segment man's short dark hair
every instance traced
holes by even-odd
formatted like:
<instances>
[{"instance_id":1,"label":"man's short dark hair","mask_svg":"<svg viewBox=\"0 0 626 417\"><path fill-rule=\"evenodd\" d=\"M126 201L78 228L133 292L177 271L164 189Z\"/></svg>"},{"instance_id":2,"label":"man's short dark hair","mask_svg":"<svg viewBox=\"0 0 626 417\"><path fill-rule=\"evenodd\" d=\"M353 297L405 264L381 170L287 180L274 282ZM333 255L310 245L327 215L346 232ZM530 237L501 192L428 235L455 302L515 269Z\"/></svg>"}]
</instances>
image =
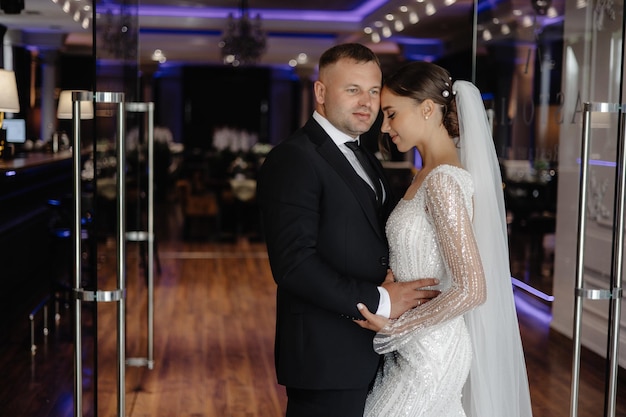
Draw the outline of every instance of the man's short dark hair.
<instances>
[{"instance_id":1,"label":"man's short dark hair","mask_svg":"<svg viewBox=\"0 0 626 417\"><path fill-rule=\"evenodd\" d=\"M380 68L380 62L377 56L370 48L358 43L344 43L332 47L324 52L321 56L319 62L319 70L327 66L335 63L342 59L352 59L357 62L363 63L364 62L375 62Z\"/></svg>"}]
</instances>

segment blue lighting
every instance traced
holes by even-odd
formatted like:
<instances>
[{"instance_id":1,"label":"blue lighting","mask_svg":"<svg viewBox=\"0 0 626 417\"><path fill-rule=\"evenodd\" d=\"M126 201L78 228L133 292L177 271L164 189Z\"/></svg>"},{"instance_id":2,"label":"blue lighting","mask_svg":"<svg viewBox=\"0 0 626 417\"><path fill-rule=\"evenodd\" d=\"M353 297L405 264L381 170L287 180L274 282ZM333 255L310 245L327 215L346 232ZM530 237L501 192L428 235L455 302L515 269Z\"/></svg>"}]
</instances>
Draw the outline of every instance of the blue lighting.
<instances>
[{"instance_id":1,"label":"blue lighting","mask_svg":"<svg viewBox=\"0 0 626 417\"><path fill-rule=\"evenodd\" d=\"M526 294L520 293L514 293L514 298L516 310L519 315L524 315L535 319L544 325L544 330L549 331L549 325L552 320L552 315L549 306L539 306L537 301L533 302ZM534 330L539 330L536 326Z\"/></svg>"},{"instance_id":2,"label":"blue lighting","mask_svg":"<svg viewBox=\"0 0 626 417\"><path fill-rule=\"evenodd\" d=\"M293 10L249 9L250 15L260 14L264 20L285 20L308 21L330 21L359 23L367 16L386 3L386 0L367 0L356 9L347 11L328 11L306 10ZM236 9L228 8L184 7L165 7L145 6L139 5L138 10L139 15L146 16L181 17L219 19L226 19L230 13L237 13Z\"/></svg>"},{"instance_id":3,"label":"blue lighting","mask_svg":"<svg viewBox=\"0 0 626 417\"><path fill-rule=\"evenodd\" d=\"M616 167L616 162L610 161L598 160L594 160L590 159L589 161L589 165L601 166L610 167ZM582 159L578 158L576 160L578 164L580 164Z\"/></svg>"},{"instance_id":4,"label":"blue lighting","mask_svg":"<svg viewBox=\"0 0 626 417\"><path fill-rule=\"evenodd\" d=\"M10 177L11 177L16 175L16 171L12 170L10 170L5 172L5 176Z\"/></svg>"},{"instance_id":5,"label":"blue lighting","mask_svg":"<svg viewBox=\"0 0 626 417\"><path fill-rule=\"evenodd\" d=\"M537 297L546 301L550 302L554 301L554 296L546 294L539 290L511 276L511 280L513 285Z\"/></svg>"}]
</instances>

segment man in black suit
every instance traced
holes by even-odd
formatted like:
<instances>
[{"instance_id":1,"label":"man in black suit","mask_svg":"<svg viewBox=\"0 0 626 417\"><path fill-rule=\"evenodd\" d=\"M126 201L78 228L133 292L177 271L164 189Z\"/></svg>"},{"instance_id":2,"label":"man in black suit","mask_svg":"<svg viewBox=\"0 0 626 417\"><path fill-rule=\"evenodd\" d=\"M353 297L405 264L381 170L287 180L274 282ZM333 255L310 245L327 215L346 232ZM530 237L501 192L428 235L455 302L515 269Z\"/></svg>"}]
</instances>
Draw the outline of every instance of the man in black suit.
<instances>
[{"instance_id":1,"label":"man in black suit","mask_svg":"<svg viewBox=\"0 0 626 417\"><path fill-rule=\"evenodd\" d=\"M279 383L286 386L288 399L286 417L362 417L365 400L369 386L375 375L379 359L372 346L373 333L358 326L351 320L362 317L356 308L357 302L364 302L370 310L393 318L437 294L433 291L419 290L424 286L433 285L435 280L427 279L410 283L400 283L385 279L388 267L388 249L384 229L385 222L395 203L381 165L374 155L364 149L366 161L361 161L346 143L358 141L360 135L369 130L379 113L382 75L378 58L371 50L359 44L341 44L326 51L319 61L319 80L314 83L316 111L304 126L270 152L259 173L257 194L272 272L277 285L277 319L275 349L276 370ZM367 163L375 170L376 179L369 176Z\"/></svg>"}]
</instances>

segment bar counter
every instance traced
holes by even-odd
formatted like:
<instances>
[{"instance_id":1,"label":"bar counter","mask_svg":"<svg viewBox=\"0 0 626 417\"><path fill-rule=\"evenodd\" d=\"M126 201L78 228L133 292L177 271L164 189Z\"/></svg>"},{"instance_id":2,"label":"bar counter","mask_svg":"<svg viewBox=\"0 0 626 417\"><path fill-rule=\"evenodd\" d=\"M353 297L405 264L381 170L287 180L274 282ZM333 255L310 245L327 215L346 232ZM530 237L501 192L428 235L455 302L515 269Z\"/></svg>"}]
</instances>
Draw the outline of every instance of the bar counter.
<instances>
[{"instance_id":1,"label":"bar counter","mask_svg":"<svg viewBox=\"0 0 626 417\"><path fill-rule=\"evenodd\" d=\"M71 150L64 150L56 153L42 152L35 152L27 153L11 159L0 159L0 173L5 176L11 171L19 171L32 169L57 163L57 162L71 160L72 154Z\"/></svg>"},{"instance_id":2,"label":"bar counter","mask_svg":"<svg viewBox=\"0 0 626 417\"><path fill-rule=\"evenodd\" d=\"M56 153L33 152L11 159L0 159L0 235L46 210L49 199L59 198L64 195L72 192L72 152L68 150Z\"/></svg>"},{"instance_id":3,"label":"bar counter","mask_svg":"<svg viewBox=\"0 0 626 417\"><path fill-rule=\"evenodd\" d=\"M50 204L50 200L55 199L72 198L72 151L64 151L56 153L33 152L22 155L18 154L14 159L0 159L0 275L1 279L0 304L7 313L0 323L0 345L7 342L13 326L26 326L28 322L28 314L44 295L48 293L55 278L55 267L63 262L69 263L71 259L65 260L66 255L59 252L60 244L51 238L51 226L54 221L57 208ZM28 351L26 342L24 351Z\"/></svg>"}]
</instances>

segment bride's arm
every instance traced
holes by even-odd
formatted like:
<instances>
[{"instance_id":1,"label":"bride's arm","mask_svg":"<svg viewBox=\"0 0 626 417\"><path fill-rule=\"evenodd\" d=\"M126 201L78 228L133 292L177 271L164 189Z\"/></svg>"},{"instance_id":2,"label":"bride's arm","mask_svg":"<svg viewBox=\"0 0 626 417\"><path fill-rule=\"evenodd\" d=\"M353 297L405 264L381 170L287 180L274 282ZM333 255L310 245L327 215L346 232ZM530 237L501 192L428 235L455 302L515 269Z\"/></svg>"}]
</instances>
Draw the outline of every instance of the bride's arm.
<instances>
[{"instance_id":1,"label":"bride's arm","mask_svg":"<svg viewBox=\"0 0 626 417\"><path fill-rule=\"evenodd\" d=\"M447 272L452 278L451 287L442 291L439 296L428 302L409 311L396 320L390 320L374 339L374 348L379 354L395 350L405 342L412 332L432 326L461 315L483 303L486 298L486 286L483 269L478 248L474 236L471 218L466 207L464 194L460 184L451 176L442 172L437 172L430 175L422 186L426 187L426 209L430 214L435 227L436 236Z\"/></svg>"}]
</instances>

